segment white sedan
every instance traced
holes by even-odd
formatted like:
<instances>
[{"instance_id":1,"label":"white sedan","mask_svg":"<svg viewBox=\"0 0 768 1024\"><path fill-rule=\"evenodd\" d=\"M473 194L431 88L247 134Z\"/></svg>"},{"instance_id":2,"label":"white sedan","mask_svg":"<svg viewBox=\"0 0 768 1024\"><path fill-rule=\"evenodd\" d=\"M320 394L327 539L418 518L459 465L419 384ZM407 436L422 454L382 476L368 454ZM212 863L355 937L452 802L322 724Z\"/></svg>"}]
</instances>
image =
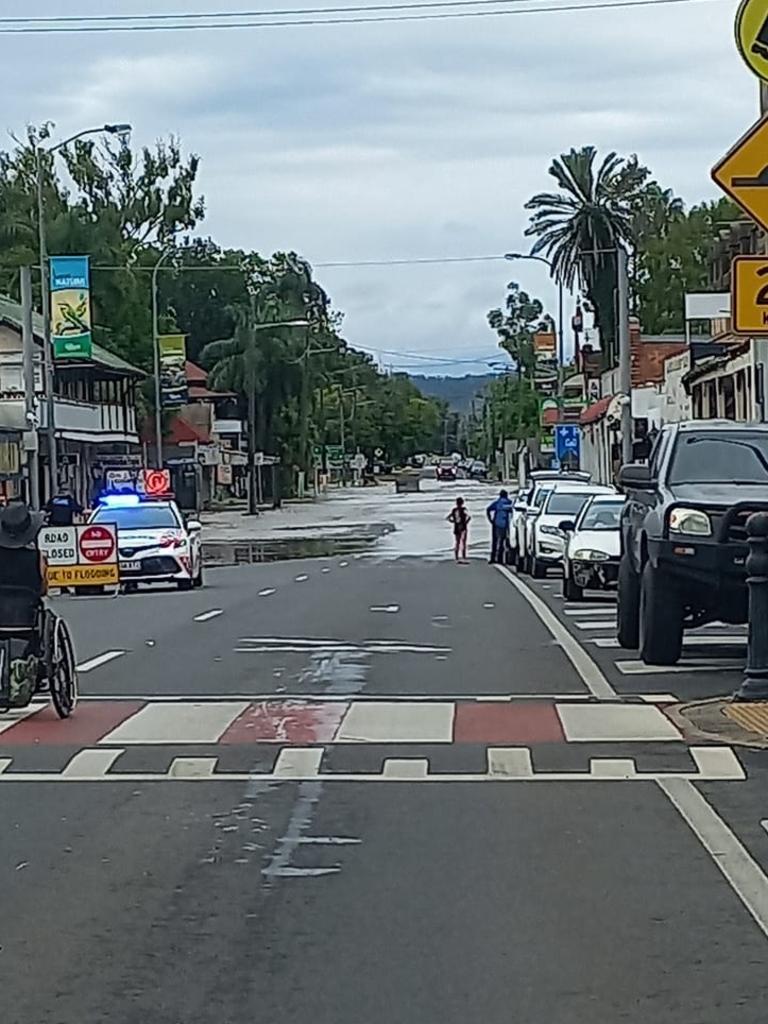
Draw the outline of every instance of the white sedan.
<instances>
[{"instance_id":1,"label":"white sedan","mask_svg":"<svg viewBox=\"0 0 768 1024\"><path fill-rule=\"evenodd\" d=\"M574 522L567 523L565 553L563 563L563 596L568 600L582 600L585 589L595 589L606 590L614 588L617 584L620 555L620 518L626 500L623 495L599 495L592 499L584 508Z\"/></svg>"},{"instance_id":2,"label":"white sedan","mask_svg":"<svg viewBox=\"0 0 768 1024\"><path fill-rule=\"evenodd\" d=\"M559 565L563 560L565 545L565 535L561 527L563 521L574 520L593 496L598 494L615 495L613 488L583 483L556 483L544 502L539 515L533 520L529 545L529 560L528 567L533 578L544 578L549 567Z\"/></svg>"},{"instance_id":3,"label":"white sedan","mask_svg":"<svg viewBox=\"0 0 768 1024\"><path fill-rule=\"evenodd\" d=\"M195 520L185 521L175 502L168 500L145 500L136 495L107 495L89 518L89 523L112 523L117 526L120 576L121 583L132 589L139 583L175 583L180 590L203 586L201 524Z\"/></svg>"}]
</instances>

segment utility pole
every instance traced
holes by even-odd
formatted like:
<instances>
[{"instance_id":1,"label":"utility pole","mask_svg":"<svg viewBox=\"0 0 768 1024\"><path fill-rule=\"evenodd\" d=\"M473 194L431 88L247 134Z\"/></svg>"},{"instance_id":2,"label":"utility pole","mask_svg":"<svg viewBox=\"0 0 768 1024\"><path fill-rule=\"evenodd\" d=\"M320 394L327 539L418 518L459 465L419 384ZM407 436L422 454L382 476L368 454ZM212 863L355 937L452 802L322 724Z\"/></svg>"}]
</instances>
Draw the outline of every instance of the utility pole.
<instances>
[{"instance_id":1,"label":"utility pole","mask_svg":"<svg viewBox=\"0 0 768 1024\"><path fill-rule=\"evenodd\" d=\"M51 332L50 309L50 286L45 223L44 196L44 170L42 160L42 150L38 144L35 151L36 161L36 181L39 261L41 280L41 297L43 324L43 347L44 387L46 406L46 436L49 465L48 476L49 497L53 497L58 487L58 459L55 422L54 367Z\"/></svg>"},{"instance_id":2,"label":"utility pole","mask_svg":"<svg viewBox=\"0 0 768 1024\"><path fill-rule=\"evenodd\" d=\"M761 116L768 113L768 82L760 80L759 89L760 110Z\"/></svg>"},{"instance_id":3,"label":"utility pole","mask_svg":"<svg viewBox=\"0 0 768 1024\"><path fill-rule=\"evenodd\" d=\"M27 462L29 485L28 497L30 506L36 510L40 508L38 439L38 426L35 401L34 348L33 319L33 305L31 275L31 267L22 267L20 271L22 314L22 354L25 418L26 423L25 432L31 440L27 449Z\"/></svg>"},{"instance_id":4,"label":"utility pole","mask_svg":"<svg viewBox=\"0 0 768 1024\"><path fill-rule=\"evenodd\" d=\"M622 445L621 450L623 464L631 463L633 459L633 428L631 398L631 358L629 316L628 253L622 244L618 244L616 252L617 276L617 319L619 350L619 390L622 397L621 422Z\"/></svg>"}]
</instances>

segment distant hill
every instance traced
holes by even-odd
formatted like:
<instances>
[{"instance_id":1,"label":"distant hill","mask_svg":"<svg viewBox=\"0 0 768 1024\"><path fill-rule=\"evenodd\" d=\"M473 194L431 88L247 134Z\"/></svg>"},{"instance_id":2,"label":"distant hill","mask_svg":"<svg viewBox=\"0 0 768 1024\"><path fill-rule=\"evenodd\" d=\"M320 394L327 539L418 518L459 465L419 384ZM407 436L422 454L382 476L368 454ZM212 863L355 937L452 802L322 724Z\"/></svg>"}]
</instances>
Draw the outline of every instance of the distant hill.
<instances>
[{"instance_id":1,"label":"distant hill","mask_svg":"<svg viewBox=\"0 0 768 1024\"><path fill-rule=\"evenodd\" d=\"M494 375L466 375L462 377L437 377L417 375L411 375L411 379L424 395L446 401L452 411L462 414L467 414L470 410L473 398L481 394L490 381L494 380Z\"/></svg>"}]
</instances>

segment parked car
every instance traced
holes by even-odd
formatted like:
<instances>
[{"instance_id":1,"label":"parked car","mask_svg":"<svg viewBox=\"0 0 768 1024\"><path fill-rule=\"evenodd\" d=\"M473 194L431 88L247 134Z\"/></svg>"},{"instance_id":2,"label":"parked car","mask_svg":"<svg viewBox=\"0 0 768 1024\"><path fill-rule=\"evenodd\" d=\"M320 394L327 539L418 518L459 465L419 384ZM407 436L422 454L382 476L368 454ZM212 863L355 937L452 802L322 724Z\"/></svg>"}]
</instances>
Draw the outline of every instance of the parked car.
<instances>
[{"instance_id":1,"label":"parked car","mask_svg":"<svg viewBox=\"0 0 768 1024\"><path fill-rule=\"evenodd\" d=\"M716 620L734 624L746 622L748 609L745 562L747 554L746 521L754 511L768 511L768 424L713 420L699 420L665 425L656 437L648 463L622 466L618 480L628 496L622 517L617 620L619 642L625 648L638 648L644 662L667 665L676 663L681 655L684 630Z\"/></svg>"},{"instance_id":2,"label":"parked car","mask_svg":"<svg viewBox=\"0 0 768 1024\"><path fill-rule=\"evenodd\" d=\"M469 460L468 471L468 477L471 479L475 479L482 480L487 479L488 471L486 463L479 459Z\"/></svg>"},{"instance_id":3,"label":"parked car","mask_svg":"<svg viewBox=\"0 0 768 1024\"><path fill-rule=\"evenodd\" d=\"M519 572L529 572L529 554L533 525L554 486L554 480L544 480L534 484L528 499L523 505L516 518L516 510L514 506L512 519L515 523L515 534L512 542L514 563Z\"/></svg>"},{"instance_id":4,"label":"parked car","mask_svg":"<svg viewBox=\"0 0 768 1024\"><path fill-rule=\"evenodd\" d=\"M542 578L546 575L548 568L559 565L564 557L565 537L560 524L566 520L574 520L580 513L591 497L597 494L616 494L615 489L582 482L572 483L564 483L557 481L542 505L540 514L534 518L531 525L526 568L534 578Z\"/></svg>"},{"instance_id":5,"label":"parked car","mask_svg":"<svg viewBox=\"0 0 768 1024\"><path fill-rule=\"evenodd\" d=\"M564 520L559 525L566 537L563 561L563 597L568 600L582 600L586 589L608 590L617 587L621 540L620 529L621 514L626 500L624 495L607 495L599 494L589 499L575 520Z\"/></svg>"}]
</instances>

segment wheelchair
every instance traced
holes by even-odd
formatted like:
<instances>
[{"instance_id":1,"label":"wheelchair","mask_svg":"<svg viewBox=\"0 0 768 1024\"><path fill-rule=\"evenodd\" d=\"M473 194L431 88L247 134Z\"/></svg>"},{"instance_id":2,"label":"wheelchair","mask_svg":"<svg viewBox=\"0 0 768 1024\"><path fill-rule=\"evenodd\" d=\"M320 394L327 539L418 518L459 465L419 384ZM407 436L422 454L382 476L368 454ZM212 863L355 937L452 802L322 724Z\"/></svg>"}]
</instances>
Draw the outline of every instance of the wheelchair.
<instances>
[{"instance_id":1,"label":"wheelchair","mask_svg":"<svg viewBox=\"0 0 768 1024\"><path fill-rule=\"evenodd\" d=\"M58 716L63 719L68 718L75 710L78 693L78 681L73 641L67 623L46 605L45 599L24 588L12 587L0 587L0 655L0 715L29 705L36 695L47 693Z\"/></svg>"}]
</instances>

